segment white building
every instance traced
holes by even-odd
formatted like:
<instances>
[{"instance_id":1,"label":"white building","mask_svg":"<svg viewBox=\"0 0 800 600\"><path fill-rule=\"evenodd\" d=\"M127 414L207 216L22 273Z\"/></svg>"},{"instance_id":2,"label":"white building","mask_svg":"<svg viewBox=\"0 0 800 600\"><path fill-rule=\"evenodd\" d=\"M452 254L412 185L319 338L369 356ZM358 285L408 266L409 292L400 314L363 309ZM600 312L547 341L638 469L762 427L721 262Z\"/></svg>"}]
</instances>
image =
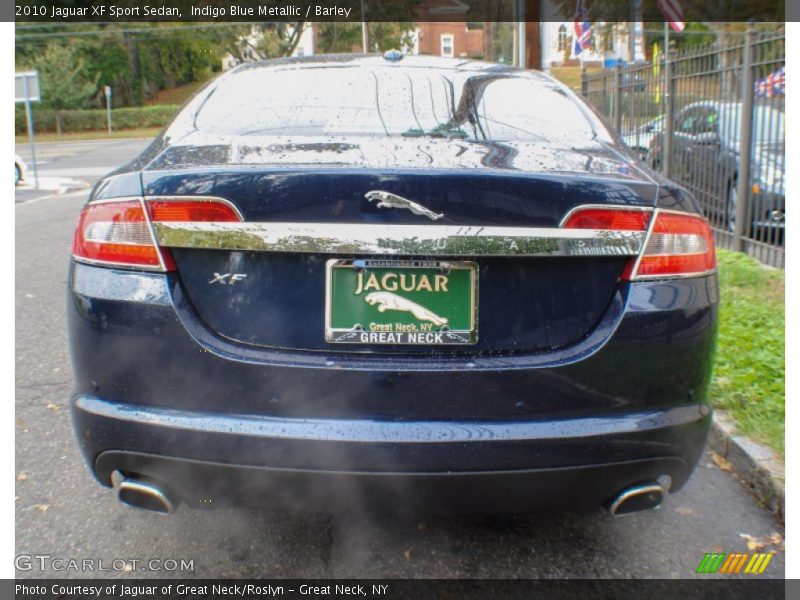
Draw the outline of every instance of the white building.
<instances>
[{"instance_id":1,"label":"white building","mask_svg":"<svg viewBox=\"0 0 800 600\"><path fill-rule=\"evenodd\" d=\"M645 60L643 33L643 26L642 22L630 23L617 22L613 23L592 22L592 47L582 52L583 56L575 54L574 31L574 23L543 20L540 24L540 36L542 63L542 69L547 71L553 66L571 65L580 64L581 60L586 64L594 66L612 66L618 62L637 62ZM629 41L633 29L634 51L630 57Z\"/></svg>"},{"instance_id":2,"label":"white building","mask_svg":"<svg viewBox=\"0 0 800 600\"><path fill-rule=\"evenodd\" d=\"M291 56L311 56L315 54L314 40L315 36L314 27L314 23L305 23L301 25L303 28L300 40Z\"/></svg>"}]
</instances>

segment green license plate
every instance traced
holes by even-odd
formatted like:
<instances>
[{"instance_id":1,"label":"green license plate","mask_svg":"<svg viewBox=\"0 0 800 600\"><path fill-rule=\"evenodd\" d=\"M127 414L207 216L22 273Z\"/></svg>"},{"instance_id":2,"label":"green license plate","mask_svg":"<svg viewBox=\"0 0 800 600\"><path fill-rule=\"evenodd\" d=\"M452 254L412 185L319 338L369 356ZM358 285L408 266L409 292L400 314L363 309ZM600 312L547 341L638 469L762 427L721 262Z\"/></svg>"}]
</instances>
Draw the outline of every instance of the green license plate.
<instances>
[{"instance_id":1,"label":"green license plate","mask_svg":"<svg viewBox=\"0 0 800 600\"><path fill-rule=\"evenodd\" d=\"M375 260L333 260L328 261L326 267L326 293L325 338L328 343L375 344L453 345L473 344L477 343L477 266L474 262L456 261Z\"/></svg>"}]
</instances>

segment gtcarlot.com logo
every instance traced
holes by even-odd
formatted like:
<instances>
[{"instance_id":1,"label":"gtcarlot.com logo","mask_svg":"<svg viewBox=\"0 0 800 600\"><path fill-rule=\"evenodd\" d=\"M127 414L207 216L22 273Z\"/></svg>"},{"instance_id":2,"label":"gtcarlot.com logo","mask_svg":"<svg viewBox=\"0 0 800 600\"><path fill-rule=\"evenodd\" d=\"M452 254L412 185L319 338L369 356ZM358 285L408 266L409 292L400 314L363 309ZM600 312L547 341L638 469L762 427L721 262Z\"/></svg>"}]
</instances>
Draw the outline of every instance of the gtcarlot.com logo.
<instances>
[{"instance_id":1,"label":"gtcarlot.com logo","mask_svg":"<svg viewBox=\"0 0 800 600\"><path fill-rule=\"evenodd\" d=\"M734 553L730 554L722 553L707 553L696 570L698 574L745 574L760 575L765 571L775 553L756 553L752 554L744 553Z\"/></svg>"},{"instance_id":2,"label":"gtcarlot.com logo","mask_svg":"<svg viewBox=\"0 0 800 600\"><path fill-rule=\"evenodd\" d=\"M129 558L115 558L111 559L93 558L71 558L57 557L47 554L37 554L18 554L15 558L15 566L17 570L22 571L39 570L43 571L50 570L60 572L66 571L76 572L110 571L121 572L154 571L176 571L180 572L194 571L194 559L153 558L149 559Z\"/></svg>"}]
</instances>

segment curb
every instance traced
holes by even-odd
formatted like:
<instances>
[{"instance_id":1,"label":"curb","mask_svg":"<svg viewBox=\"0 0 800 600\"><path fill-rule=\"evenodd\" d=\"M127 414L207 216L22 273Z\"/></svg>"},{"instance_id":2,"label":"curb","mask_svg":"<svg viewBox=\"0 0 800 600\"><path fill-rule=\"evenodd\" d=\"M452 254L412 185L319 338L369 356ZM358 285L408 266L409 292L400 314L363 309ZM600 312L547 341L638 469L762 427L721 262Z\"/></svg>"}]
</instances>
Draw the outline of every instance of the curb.
<instances>
[{"instance_id":1,"label":"curb","mask_svg":"<svg viewBox=\"0 0 800 600\"><path fill-rule=\"evenodd\" d=\"M772 450L737 433L732 419L723 410L715 409L708 440L708 447L730 464L730 468L740 481L754 492L759 500L784 522L785 492L785 465Z\"/></svg>"},{"instance_id":2,"label":"curb","mask_svg":"<svg viewBox=\"0 0 800 600\"><path fill-rule=\"evenodd\" d=\"M40 188L35 188L32 182L32 177L30 182L26 181L23 185L18 186L15 188L24 191L38 191L49 192L53 195L59 195L90 188L90 184L84 181L69 178L53 177L40 177Z\"/></svg>"}]
</instances>

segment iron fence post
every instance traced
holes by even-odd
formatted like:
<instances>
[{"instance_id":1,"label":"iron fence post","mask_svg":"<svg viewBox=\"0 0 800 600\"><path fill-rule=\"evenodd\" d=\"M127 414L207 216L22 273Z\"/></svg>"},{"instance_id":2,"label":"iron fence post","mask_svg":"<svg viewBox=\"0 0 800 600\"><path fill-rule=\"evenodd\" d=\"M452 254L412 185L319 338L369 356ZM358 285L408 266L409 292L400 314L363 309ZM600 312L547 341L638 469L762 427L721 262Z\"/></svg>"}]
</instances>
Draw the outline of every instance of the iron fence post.
<instances>
[{"instance_id":1,"label":"iron fence post","mask_svg":"<svg viewBox=\"0 0 800 600\"><path fill-rule=\"evenodd\" d=\"M623 73L621 64L617 63L615 67L615 75L614 79L615 83L614 98L614 125L616 130L619 135L622 135L622 117L623 113L622 108L623 86Z\"/></svg>"},{"instance_id":2,"label":"iron fence post","mask_svg":"<svg viewBox=\"0 0 800 600\"><path fill-rule=\"evenodd\" d=\"M739 131L739 153L736 180L736 205L734 235L734 249L738 251L744 251L744 235L750 228L746 223L749 214L750 186L750 178L752 155L753 114L754 96L753 57L755 30L751 28L746 31L743 53L741 86L741 109ZM725 214L730 214L730 207L727 207L728 198L726 202L727 210Z\"/></svg>"},{"instance_id":3,"label":"iron fence post","mask_svg":"<svg viewBox=\"0 0 800 600\"><path fill-rule=\"evenodd\" d=\"M674 116L673 89L673 80L670 63L670 48L665 44L664 57L664 97L663 95L665 120L664 120L663 143L662 171L665 177L670 177L671 169L671 163Z\"/></svg>"},{"instance_id":4,"label":"iron fence post","mask_svg":"<svg viewBox=\"0 0 800 600\"><path fill-rule=\"evenodd\" d=\"M588 101L588 85L589 83L587 73L585 67L581 67L581 94L583 99Z\"/></svg>"}]
</instances>

